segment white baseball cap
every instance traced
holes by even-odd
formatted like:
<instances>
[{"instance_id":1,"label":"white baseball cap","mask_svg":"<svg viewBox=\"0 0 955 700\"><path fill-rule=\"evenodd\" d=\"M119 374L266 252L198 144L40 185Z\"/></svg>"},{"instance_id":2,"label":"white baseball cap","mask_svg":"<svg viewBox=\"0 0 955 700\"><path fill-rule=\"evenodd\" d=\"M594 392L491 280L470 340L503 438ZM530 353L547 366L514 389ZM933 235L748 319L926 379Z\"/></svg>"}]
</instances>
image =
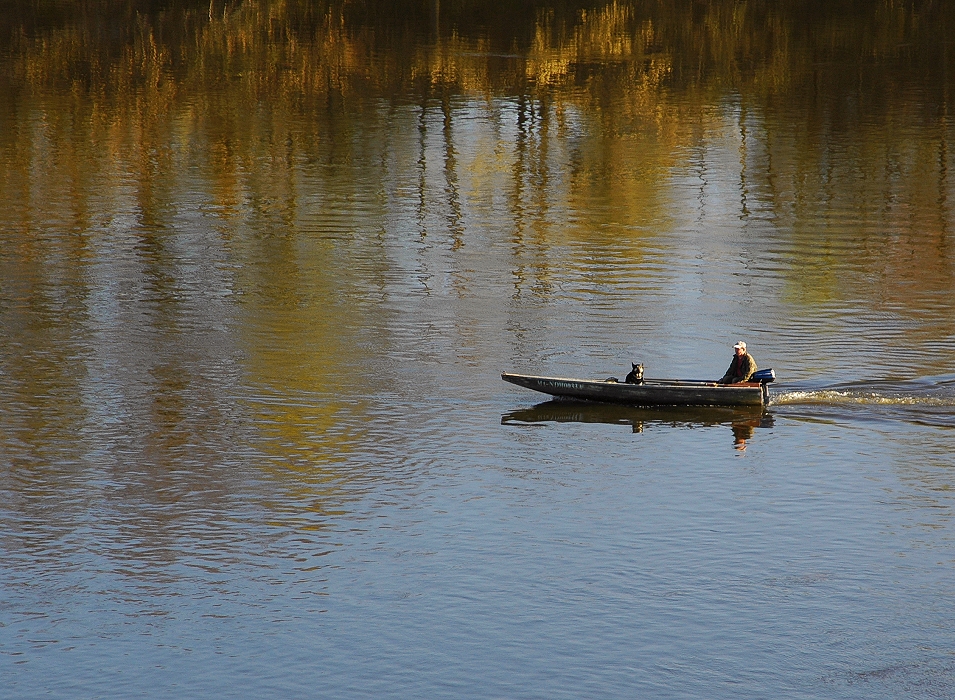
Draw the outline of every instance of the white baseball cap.
<instances>
[{"instance_id":1,"label":"white baseball cap","mask_svg":"<svg viewBox=\"0 0 955 700\"><path fill-rule=\"evenodd\" d=\"M735 349L746 349L746 343L743 341L739 341L733 346L734 348Z\"/></svg>"}]
</instances>

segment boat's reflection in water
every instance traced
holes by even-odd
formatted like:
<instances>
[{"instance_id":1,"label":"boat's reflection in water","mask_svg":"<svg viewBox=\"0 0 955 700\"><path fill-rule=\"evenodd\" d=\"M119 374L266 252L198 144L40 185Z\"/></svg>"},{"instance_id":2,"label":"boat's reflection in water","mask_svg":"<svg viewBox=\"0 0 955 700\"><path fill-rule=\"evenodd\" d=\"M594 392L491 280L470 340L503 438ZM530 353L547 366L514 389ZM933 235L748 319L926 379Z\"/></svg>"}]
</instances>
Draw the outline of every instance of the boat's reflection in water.
<instances>
[{"instance_id":1,"label":"boat's reflection in water","mask_svg":"<svg viewBox=\"0 0 955 700\"><path fill-rule=\"evenodd\" d=\"M641 407L563 400L550 400L529 408L512 411L503 415L501 420L502 424L557 422L599 423L631 426L634 433L640 433L653 424L686 427L701 427L723 425L730 427L736 449L745 450L747 442L753 437L756 428L773 427L774 417L763 407Z\"/></svg>"}]
</instances>

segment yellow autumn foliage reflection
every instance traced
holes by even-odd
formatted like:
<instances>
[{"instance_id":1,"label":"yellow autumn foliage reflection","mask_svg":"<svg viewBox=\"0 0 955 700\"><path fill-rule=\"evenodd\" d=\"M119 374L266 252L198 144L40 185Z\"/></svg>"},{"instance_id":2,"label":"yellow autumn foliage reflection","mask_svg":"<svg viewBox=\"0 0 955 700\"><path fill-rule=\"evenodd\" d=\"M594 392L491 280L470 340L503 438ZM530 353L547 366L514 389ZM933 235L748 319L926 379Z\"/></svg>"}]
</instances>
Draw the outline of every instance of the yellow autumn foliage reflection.
<instances>
[{"instance_id":1,"label":"yellow autumn foliage reflection","mask_svg":"<svg viewBox=\"0 0 955 700\"><path fill-rule=\"evenodd\" d=\"M877 278L887 299L915 311L951 290L951 115L953 10L942 3L650 2L557 3L547 7L483 2L437 3L249 1L175 2L157 9L135 2L28 3L17 0L0 13L0 89L7 97L0 113L2 227L8 257L32 271L63 255L63 241L38 234L37 220L74 233L67 256L84 270L109 260L113 245L135 251L141 287L164 298L156 333L194 311L181 301L195 274L208 285L226 285L247 382L262 391L256 410L279 460L293 448L295 466L334 463L362 437L337 433L341 411L363 412L372 381L351 371L395 338L364 338L360 315L373 307L400 315L403 305L382 292L395 279L415 278L408 288L429 290L437 270L448 274L453 295L466 296L455 255L468 239L468 215L506 211L518 292L548 293L555 268L588 264L611 246L639 262L645 240L687 217L672 181L700 172L701 205L726 207L740 224L761 217L787 233L785 297L806 306L865 296L865 286ZM854 208L861 219L892 223L892 233L870 227L862 238L846 241L845 227L826 213ZM210 268L176 269L165 246L180 246L214 262ZM631 269L609 265L592 274L606 284L622 281ZM729 173L733 192L705 190L717 168ZM849 260L865 272L849 279L829 272ZM216 231L201 245L184 233L206 225ZM801 226L809 210L821 211L822 229ZM321 397L318 401L276 404L274 396ZM714 151L733 153L732 163L709 161ZM560 259L568 250L585 252L584 261ZM440 242L422 253L414 238ZM44 281L25 275L23 284L40 289ZM851 152L834 165L834 153L847 147ZM207 311L206 327L224 321ZM90 296L101 277L87 276ZM201 213L184 224L182 210Z\"/></svg>"}]
</instances>

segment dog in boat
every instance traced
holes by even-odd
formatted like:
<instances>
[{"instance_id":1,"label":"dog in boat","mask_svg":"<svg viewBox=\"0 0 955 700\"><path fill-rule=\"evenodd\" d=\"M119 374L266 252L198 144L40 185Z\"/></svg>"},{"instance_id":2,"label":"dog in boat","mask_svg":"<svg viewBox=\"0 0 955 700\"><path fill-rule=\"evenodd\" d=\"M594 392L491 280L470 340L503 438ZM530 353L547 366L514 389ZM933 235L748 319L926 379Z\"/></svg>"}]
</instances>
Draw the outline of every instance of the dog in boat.
<instances>
[{"instance_id":1,"label":"dog in boat","mask_svg":"<svg viewBox=\"0 0 955 700\"><path fill-rule=\"evenodd\" d=\"M632 369L625 377L625 383L634 384L643 384L643 375L644 369L643 364L636 364L631 362ZM612 376L603 381L610 383L617 383L620 381L615 377Z\"/></svg>"},{"instance_id":2,"label":"dog in boat","mask_svg":"<svg viewBox=\"0 0 955 700\"><path fill-rule=\"evenodd\" d=\"M644 368L643 363L637 364L631 362L632 366L632 369L625 378L625 383L632 384L643 384Z\"/></svg>"}]
</instances>

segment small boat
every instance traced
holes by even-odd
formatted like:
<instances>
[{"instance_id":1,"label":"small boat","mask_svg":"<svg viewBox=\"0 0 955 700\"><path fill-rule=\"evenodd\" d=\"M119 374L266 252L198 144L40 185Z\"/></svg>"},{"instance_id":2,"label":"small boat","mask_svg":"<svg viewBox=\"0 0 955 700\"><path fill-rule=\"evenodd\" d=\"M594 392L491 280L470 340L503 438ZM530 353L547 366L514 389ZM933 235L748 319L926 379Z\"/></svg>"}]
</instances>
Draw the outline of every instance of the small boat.
<instances>
[{"instance_id":1,"label":"small boat","mask_svg":"<svg viewBox=\"0 0 955 700\"><path fill-rule=\"evenodd\" d=\"M640 383L623 383L613 379L599 380L538 376L502 372L502 380L556 397L635 406L764 406L769 402L768 384L776 379L772 368L755 373L752 381L734 384L721 384L712 381L692 380L645 379Z\"/></svg>"}]
</instances>

